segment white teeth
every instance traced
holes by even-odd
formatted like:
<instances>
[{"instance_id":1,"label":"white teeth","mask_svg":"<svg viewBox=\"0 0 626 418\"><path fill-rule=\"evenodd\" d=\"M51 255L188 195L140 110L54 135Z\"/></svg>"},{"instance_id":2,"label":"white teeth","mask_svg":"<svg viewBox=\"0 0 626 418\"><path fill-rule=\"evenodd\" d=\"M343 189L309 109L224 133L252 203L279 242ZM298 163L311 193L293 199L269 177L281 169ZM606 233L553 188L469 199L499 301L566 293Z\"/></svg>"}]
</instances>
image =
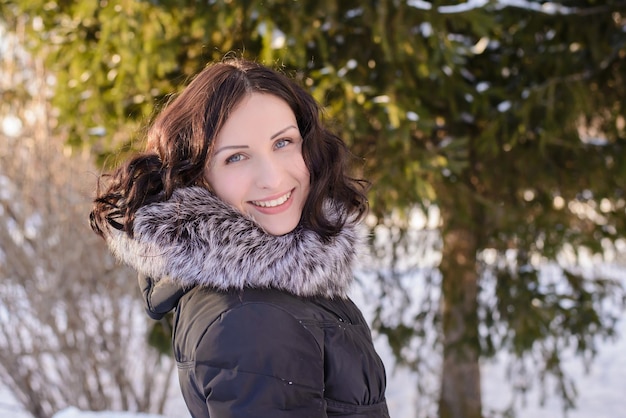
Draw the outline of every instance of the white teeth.
<instances>
[{"instance_id":1,"label":"white teeth","mask_svg":"<svg viewBox=\"0 0 626 418\"><path fill-rule=\"evenodd\" d=\"M252 201L253 204L257 206L269 208L279 206L283 204L290 198L291 194L291 191L283 196L277 199L268 201Z\"/></svg>"}]
</instances>

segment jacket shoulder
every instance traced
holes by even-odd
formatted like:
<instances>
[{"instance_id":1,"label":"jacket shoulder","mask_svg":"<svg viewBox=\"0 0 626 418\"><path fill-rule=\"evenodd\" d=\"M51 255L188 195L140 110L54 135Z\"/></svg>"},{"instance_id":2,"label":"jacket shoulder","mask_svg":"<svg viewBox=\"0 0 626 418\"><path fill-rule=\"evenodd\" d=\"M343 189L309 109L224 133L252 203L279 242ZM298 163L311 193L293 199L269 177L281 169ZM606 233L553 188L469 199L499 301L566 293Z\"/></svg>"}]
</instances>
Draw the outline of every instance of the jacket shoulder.
<instances>
[{"instance_id":1,"label":"jacket shoulder","mask_svg":"<svg viewBox=\"0 0 626 418\"><path fill-rule=\"evenodd\" d=\"M322 367L323 347L323 336L316 336L314 329L310 328L286 306L266 301L246 301L224 312L209 326L199 342L196 357L200 356L207 361L211 359L229 359L229 361L220 361L220 365L272 375L278 373L302 375L304 370L292 370L301 367L310 368L318 364ZM299 361L290 364L289 360L297 354Z\"/></svg>"},{"instance_id":2,"label":"jacket shoulder","mask_svg":"<svg viewBox=\"0 0 626 418\"><path fill-rule=\"evenodd\" d=\"M190 359L179 364L182 381L181 386L186 399L192 403L204 404L209 411L209 416L232 417L281 417L285 416L322 417L325 411L324 386L323 335L317 337L294 313L292 307L282 299L228 296L220 299L224 305L221 314L213 315L210 324L205 323L204 331L194 338L194 346L185 347ZM203 321L197 316L194 321Z\"/></svg>"}]
</instances>

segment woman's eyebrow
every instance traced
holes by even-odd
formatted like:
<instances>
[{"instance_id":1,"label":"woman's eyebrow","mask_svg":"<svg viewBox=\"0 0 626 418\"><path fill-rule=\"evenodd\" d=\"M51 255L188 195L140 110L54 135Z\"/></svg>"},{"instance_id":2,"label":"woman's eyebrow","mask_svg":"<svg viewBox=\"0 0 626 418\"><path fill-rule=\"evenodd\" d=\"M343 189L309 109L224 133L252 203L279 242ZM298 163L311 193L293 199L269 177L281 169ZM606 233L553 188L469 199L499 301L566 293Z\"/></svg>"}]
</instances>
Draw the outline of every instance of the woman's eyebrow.
<instances>
[{"instance_id":1,"label":"woman's eyebrow","mask_svg":"<svg viewBox=\"0 0 626 418\"><path fill-rule=\"evenodd\" d=\"M274 139L288 130L294 128L292 129L297 129L297 127L293 125L290 125L285 128L279 131L270 137L270 140Z\"/></svg>"},{"instance_id":2,"label":"woman's eyebrow","mask_svg":"<svg viewBox=\"0 0 626 418\"><path fill-rule=\"evenodd\" d=\"M228 146L224 146L220 148L215 151L214 155L216 155L221 152L226 150L233 149L246 149L250 147L246 145L230 145Z\"/></svg>"}]
</instances>

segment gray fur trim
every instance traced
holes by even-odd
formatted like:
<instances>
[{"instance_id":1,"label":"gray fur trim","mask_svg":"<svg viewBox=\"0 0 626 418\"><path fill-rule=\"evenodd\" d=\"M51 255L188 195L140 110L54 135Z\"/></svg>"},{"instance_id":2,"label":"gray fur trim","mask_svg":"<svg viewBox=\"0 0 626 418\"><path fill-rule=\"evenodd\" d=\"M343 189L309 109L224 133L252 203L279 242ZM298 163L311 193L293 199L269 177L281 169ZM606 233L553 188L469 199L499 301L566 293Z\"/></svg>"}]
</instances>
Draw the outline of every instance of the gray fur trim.
<instances>
[{"instance_id":1,"label":"gray fur trim","mask_svg":"<svg viewBox=\"0 0 626 418\"><path fill-rule=\"evenodd\" d=\"M222 290L248 287L281 289L299 296L345 297L353 278L352 263L360 243L356 227L353 223L347 223L340 234L327 243L323 242L317 234L304 228L299 228L284 236L274 236L266 233L256 224L217 198L205 189L198 187L177 189L168 201L145 206L137 211L134 223L134 238L130 239L126 233L110 228L106 238L110 249L122 262L129 265L141 273L153 278L170 277L179 284L190 287L197 285L217 288Z\"/></svg>"}]
</instances>

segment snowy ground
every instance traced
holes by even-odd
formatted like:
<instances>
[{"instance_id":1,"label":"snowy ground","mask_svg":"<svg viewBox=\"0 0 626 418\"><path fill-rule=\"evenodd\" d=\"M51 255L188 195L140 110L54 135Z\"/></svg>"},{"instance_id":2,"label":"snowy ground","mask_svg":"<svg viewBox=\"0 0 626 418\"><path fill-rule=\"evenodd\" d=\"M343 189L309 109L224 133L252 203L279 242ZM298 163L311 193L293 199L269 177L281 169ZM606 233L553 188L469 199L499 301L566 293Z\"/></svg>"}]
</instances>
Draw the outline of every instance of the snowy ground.
<instances>
[{"instance_id":1,"label":"snowy ground","mask_svg":"<svg viewBox=\"0 0 626 418\"><path fill-rule=\"evenodd\" d=\"M573 357L567 360L565 369L575 379L578 390L577 409L568 412L567 418L615 418L623 415L626 408L626 398L624 390L626 379L626 317L620 323L618 333L620 337L616 342L608 342L600 345L598 355L587 374L584 369L580 359ZM417 377L406 370L392 370L392 356L384 341L378 340L376 345L387 366L389 376L387 396L392 418L413 418L417 416L420 403L415 393ZM483 400L485 411L496 409L500 410L508 405L512 398L502 361L482 364ZM517 406L517 418L541 418L548 417L557 418L564 417L559 401L553 396L548 398L547 405L539 406L538 389L529 392L526 404ZM54 418L157 418L157 415L138 414L114 412L82 412L72 407L57 413ZM0 418L32 418L23 411L6 390L0 386ZM189 418L178 391L177 385L174 385L171 399L165 418Z\"/></svg>"},{"instance_id":2,"label":"snowy ground","mask_svg":"<svg viewBox=\"0 0 626 418\"><path fill-rule=\"evenodd\" d=\"M572 356L566 361L565 369L575 381L579 396L576 400L577 408L567 412L567 418L616 418L626 416L626 393L625 389L626 377L626 318L622 318L618 332L620 337L618 341L605 343L600 346L598 355L592 363L587 373L580 359ZM482 369L483 385L483 402L486 407L502 409L508 405L512 398L502 363L484 364ZM534 390L528 396L526 404L518 409L518 418L558 418L563 417L562 406L552 392L548 393L547 403L543 407L539 405L538 391ZM552 391L553 387L548 387L548 391Z\"/></svg>"},{"instance_id":3,"label":"snowy ground","mask_svg":"<svg viewBox=\"0 0 626 418\"><path fill-rule=\"evenodd\" d=\"M626 405L624 386L626 378L626 321L622 319L619 332L622 337L615 343L607 343L601 346L598 356L593 363L589 373L585 372L579 359L574 358L568 360L566 369L576 379L579 395L577 400L578 408L568 413L567 418L615 418L623 415ZM392 418L412 418L416 415L415 407L417 400L414 391L416 377L405 370L399 370L394 374L390 369L388 396L390 410ZM486 409L500 409L509 404L512 395L508 390L505 373L500 363L483 365L483 401ZM558 418L562 416L561 406L556 399L550 398L544 407L538 406L538 397L536 391L528 396L527 404L517 410L518 418L542 418L547 417ZM154 415L124 413L116 412L82 412L70 407L56 414L54 418L158 418ZM30 418L28 414L23 413L6 391L0 390L0 418ZM170 418L188 418L181 399L175 393L166 416ZM380 346L381 355L386 358L387 364L391 364L389 353Z\"/></svg>"}]
</instances>

